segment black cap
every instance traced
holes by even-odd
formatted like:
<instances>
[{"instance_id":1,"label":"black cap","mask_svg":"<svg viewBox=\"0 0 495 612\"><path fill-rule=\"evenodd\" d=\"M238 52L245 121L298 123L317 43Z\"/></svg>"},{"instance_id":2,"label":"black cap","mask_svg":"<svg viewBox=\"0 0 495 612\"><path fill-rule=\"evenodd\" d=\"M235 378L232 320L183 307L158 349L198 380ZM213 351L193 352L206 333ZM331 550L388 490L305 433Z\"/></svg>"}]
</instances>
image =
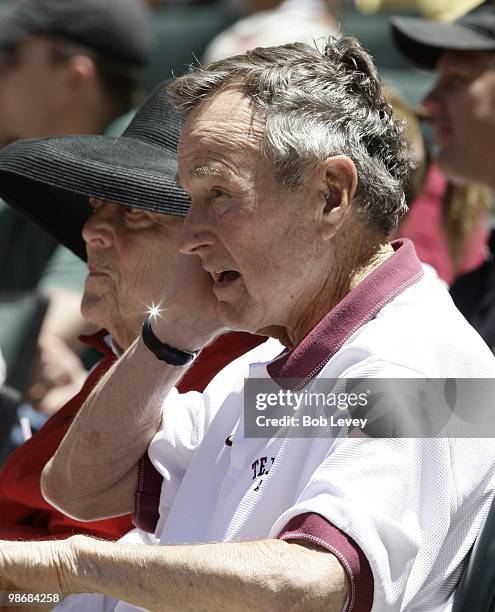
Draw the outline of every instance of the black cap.
<instances>
[{"instance_id":1,"label":"black cap","mask_svg":"<svg viewBox=\"0 0 495 612\"><path fill-rule=\"evenodd\" d=\"M147 7L142 0L18 0L9 3L8 8L0 13L0 48L21 42L28 34L37 34L66 39L81 44L102 55L132 65L143 66L147 63L150 51L151 39L150 19Z\"/></svg>"},{"instance_id":2,"label":"black cap","mask_svg":"<svg viewBox=\"0 0 495 612\"><path fill-rule=\"evenodd\" d=\"M392 36L397 47L405 56L418 66L428 69L433 70L441 54L448 50L457 51L495 51L495 7L492 1L487 1L452 23L437 22L420 18L406 17L392 17L391 22Z\"/></svg>"}]
</instances>

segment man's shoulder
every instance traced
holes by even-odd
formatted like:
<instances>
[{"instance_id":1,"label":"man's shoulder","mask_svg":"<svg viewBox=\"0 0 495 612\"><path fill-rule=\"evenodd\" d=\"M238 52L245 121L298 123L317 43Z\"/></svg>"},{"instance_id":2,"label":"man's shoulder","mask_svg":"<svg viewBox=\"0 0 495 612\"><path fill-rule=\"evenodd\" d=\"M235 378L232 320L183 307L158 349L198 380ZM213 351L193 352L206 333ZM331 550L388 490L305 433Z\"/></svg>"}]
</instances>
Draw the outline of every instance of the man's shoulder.
<instances>
[{"instance_id":1,"label":"man's shoulder","mask_svg":"<svg viewBox=\"0 0 495 612\"><path fill-rule=\"evenodd\" d=\"M356 355L356 364L362 361L382 363L385 372L387 363L410 370L418 375L444 377L495 377L495 358L482 339L458 311L449 295L446 287L433 272L426 270L424 277L403 291L379 311L375 317L360 327L345 343L340 352L343 356L351 351Z\"/></svg>"}]
</instances>

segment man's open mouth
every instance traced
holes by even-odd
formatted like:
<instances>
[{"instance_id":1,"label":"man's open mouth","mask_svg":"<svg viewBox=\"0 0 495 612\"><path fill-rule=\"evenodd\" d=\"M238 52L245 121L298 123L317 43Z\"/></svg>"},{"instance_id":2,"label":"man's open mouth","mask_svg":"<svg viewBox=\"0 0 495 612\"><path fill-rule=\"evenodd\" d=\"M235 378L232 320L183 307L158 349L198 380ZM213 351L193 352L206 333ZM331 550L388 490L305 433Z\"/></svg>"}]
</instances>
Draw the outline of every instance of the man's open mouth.
<instances>
[{"instance_id":1,"label":"man's open mouth","mask_svg":"<svg viewBox=\"0 0 495 612\"><path fill-rule=\"evenodd\" d=\"M238 271L232 270L225 270L221 271L212 272L211 274L215 284L227 284L236 280L241 277Z\"/></svg>"}]
</instances>

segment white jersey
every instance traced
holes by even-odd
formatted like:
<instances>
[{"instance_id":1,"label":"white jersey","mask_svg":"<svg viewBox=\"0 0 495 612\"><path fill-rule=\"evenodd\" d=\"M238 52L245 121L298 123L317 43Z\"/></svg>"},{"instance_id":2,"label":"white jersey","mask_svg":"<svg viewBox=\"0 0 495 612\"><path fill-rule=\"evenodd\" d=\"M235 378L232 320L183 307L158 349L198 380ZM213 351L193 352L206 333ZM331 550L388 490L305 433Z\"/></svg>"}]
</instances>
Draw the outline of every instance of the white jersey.
<instances>
[{"instance_id":1,"label":"white jersey","mask_svg":"<svg viewBox=\"0 0 495 612\"><path fill-rule=\"evenodd\" d=\"M407 243L342 301L293 352L276 359L281 347L273 339L233 362L218 374L202 394L172 392L165 402L162 425L149 447L149 458L163 477L159 519L154 536L163 544L237 541L279 537L312 539L338 557L350 581L346 610L429 612L450 610L453 591L461 573L463 560L474 542L494 492L495 443L492 439L436 438L341 438L338 432L325 438L249 438L244 436L243 411L255 409L244 405L244 378L305 378L307 390L315 387L322 378L495 377L495 358L453 305L446 290L430 270L424 274ZM319 515L335 530L322 537L306 529L300 535L287 526L303 515ZM371 572L366 588L354 568L352 555L338 534L345 534L364 556ZM134 606L101 598L101 610L136 610ZM371 585L372 607L362 592Z\"/></svg>"}]
</instances>

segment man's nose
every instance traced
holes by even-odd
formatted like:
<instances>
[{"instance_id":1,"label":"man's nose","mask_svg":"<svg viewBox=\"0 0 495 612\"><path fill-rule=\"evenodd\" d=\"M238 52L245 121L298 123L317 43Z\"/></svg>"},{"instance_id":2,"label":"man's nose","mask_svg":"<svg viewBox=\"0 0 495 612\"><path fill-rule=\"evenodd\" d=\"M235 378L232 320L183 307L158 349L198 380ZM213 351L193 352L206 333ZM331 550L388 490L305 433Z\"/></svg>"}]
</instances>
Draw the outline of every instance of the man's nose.
<instances>
[{"instance_id":1,"label":"man's nose","mask_svg":"<svg viewBox=\"0 0 495 612\"><path fill-rule=\"evenodd\" d=\"M115 221L116 205L105 203L100 203L93 211L83 227L82 232L82 237L87 244L96 247L109 247L113 242L113 234Z\"/></svg>"},{"instance_id":2,"label":"man's nose","mask_svg":"<svg viewBox=\"0 0 495 612\"><path fill-rule=\"evenodd\" d=\"M433 116L442 110L443 102L443 94L441 85L438 83L436 83L431 90L427 93L422 102L423 107L429 116Z\"/></svg>"},{"instance_id":3,"label":"man's nose","mask_svg":"<svg viewBox=\"0 0 495 612\"><path fill-rule=\"evenodd\" d=\"M215 237L208 224L204 214L196 209L196 207L192 204L190 209L185 218L181 234L179 245L180 252L184 254L201 254L202 250L211 246L215 243Z\"/></svg>"}]
</instances>

